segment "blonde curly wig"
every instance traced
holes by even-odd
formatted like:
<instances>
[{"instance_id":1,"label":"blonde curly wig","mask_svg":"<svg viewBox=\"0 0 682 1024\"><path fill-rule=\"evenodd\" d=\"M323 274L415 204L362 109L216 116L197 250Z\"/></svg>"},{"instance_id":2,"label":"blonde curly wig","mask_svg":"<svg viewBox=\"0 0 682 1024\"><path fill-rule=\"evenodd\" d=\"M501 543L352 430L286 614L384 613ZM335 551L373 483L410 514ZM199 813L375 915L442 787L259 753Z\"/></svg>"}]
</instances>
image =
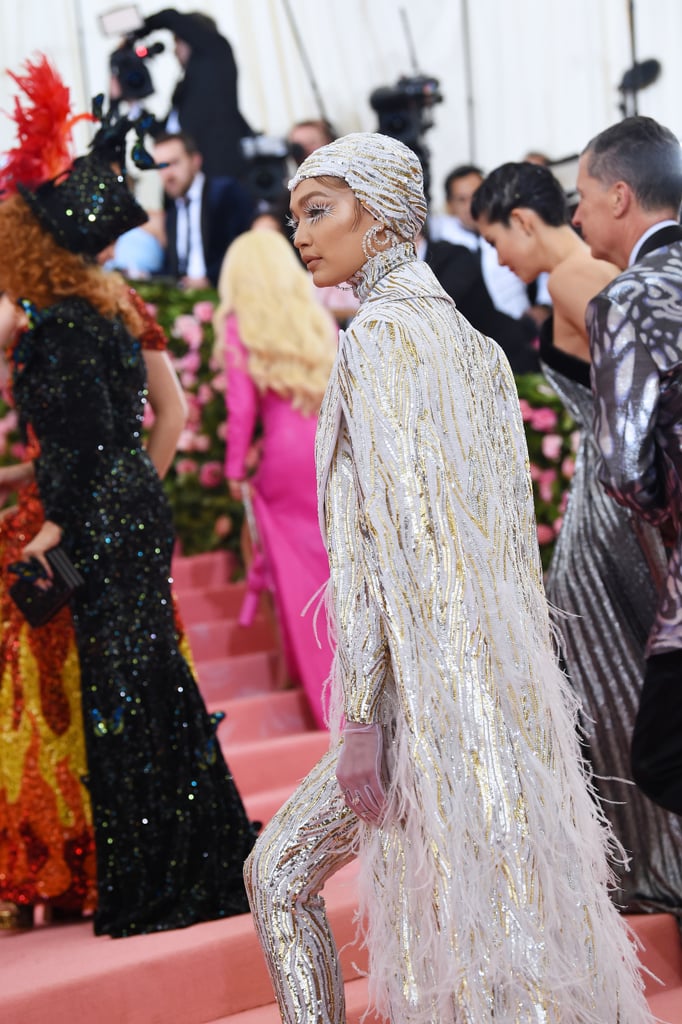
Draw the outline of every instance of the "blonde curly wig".
<instances>
[{"instance_id":1,"label":"blonde curly wig","mask_svg":"<svg viewBox=\"0 0 682 1024\"><path fill-rule=\"evenodd\" d=\"M336 353L336 324L331 316L314 297L312 282L285 237L275 230L251 230L237 237L226 253L218 283L219 303L214 320L216 343L221 349L224 344L225 319L231 313L236 315L240 337L249 354L248 370L259 391L273 390L306 415L318 411Z\"/></svg>"}]
</instances>

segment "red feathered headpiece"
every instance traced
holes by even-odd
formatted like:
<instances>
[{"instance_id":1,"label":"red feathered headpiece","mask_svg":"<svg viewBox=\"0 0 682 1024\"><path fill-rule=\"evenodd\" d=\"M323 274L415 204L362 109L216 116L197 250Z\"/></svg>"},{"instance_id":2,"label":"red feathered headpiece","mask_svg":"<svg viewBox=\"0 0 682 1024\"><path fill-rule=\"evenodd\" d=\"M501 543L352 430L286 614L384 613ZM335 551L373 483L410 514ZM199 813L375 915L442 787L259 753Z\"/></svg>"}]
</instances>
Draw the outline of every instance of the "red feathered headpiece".
<instances>
[{"instance_id":1,"label":"red feathered headpiece","mask_svg":"<svg viewBox=\"0 0 682 1024\"><path fill-rule=\"evenodd\" d=\"M42 54L36 61L27 60L24 65L25 74L7 72L27 98L15 97L13 118L17 127L17 145L6 154L6 161L0 169L0 194L3 198L16 192L19 184L32 189L64 172L71 166L73 158L72 131L75 124L82 119L95 120L89 112L72 117L69 91L56 70Z\"/></svg>"}]
</instances>

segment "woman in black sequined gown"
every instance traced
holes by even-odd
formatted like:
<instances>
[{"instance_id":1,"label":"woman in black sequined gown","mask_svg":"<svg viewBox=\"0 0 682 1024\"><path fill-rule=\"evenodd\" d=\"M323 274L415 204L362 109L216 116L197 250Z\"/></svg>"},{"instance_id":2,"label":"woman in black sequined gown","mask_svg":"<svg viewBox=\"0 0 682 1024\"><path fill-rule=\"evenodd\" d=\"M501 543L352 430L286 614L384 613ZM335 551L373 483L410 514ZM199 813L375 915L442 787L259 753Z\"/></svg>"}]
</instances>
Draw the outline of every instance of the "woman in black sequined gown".
<instances>
[{"instance_id":1,"label":"woman in black sequined gown","mask_svg":"<svg viewBox=\"0 0 682 1024\"><path fill-rule=\"evenodd\" d=\"M248 911L242 878L242 865L255 837L215 736L216 722L207 713L189 667L178 650L169 580L173 533L170 510L155 469L142 446L141 430L145 396L145 370L139 343L133 338L137 313L120 302L121 288L79 254L77 235L69 252L44 229L23 197L17 195L0 204L0 287L13 302L22 301L30 323L14 353L13 389L22 425L35 431L42 452L34 467L47 522L23 552L40 558L59 539L86 581L73 599L72 609L82 674L82 700L97 854L98 899L95 932L118 936L169 929ZM101 167L94 178L108 181Z\"/></svg>"}]
</instances>

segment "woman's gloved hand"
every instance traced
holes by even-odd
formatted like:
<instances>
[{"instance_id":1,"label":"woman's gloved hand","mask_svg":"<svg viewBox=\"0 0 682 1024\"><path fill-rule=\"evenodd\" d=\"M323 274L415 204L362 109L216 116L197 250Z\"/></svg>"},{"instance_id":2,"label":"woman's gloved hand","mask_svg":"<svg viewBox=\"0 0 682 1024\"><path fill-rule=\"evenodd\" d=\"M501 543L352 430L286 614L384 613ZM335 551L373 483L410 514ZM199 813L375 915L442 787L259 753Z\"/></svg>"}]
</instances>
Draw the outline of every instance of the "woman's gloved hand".
<instances>
[{"instance_id":1,"label":"woman's gloved hand","mask_svg":"<svg viewBox=\"0 0 682 1024\"><path fill-rule=\"evenodd\" d=\"M336 776L347 806L352 810L364 821L373 825L380 825L385 817L387 806L386 792L381 776L383 741L381 726L375 723L365 724L347 722L342 734L342 741L336 771Z\"/></svg>"}]
</instances>

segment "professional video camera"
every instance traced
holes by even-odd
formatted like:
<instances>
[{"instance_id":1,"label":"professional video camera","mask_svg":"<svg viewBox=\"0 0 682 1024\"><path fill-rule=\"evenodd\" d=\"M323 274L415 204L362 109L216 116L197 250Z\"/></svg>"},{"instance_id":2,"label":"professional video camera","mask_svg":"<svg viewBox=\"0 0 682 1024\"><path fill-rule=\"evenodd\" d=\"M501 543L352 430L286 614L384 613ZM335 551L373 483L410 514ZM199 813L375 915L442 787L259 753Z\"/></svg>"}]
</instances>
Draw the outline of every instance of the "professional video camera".
<instances>
[{"instance_id":1,"label":"professional video camera","mask_svg":"<svg viewBox=\"0 0 682 1024\"><path fill-rule=\"evenodd\" d=\"M290 150L286 140L261 134L256 134L241 139L241 147L245 166L242 180L249 189L257 202L270 202L278 200L286 191L286 183L290 174L289 160Z\"/></svg>"},{"instance_id":2,"label":"professional video camera","mask_svg":"<svg viewBox=\"0 0 682 1024\"><path fill-rule=\"evenodd\" d=\"M110 68L112 76L117 80L120 88L120 99L128 101L139 101L153 94L154 88L149 70L146 61L165 50L164 44L160 42L147 46L129 37L110 55Z\"/></svg>"},{"instance_id":3,"label":"professional video camera","mask_svg":"<svg viewBox=\"0 0 682 1024\"><path fill-rule=\"evenodd\" d=\"M394 86L383 86L376 89L370 94L370 105L377 112L379 119L378 132L397 139L407 145L418 155L423 167L425 190L428 200L430 180L429 160L430 154L423 138L425 132L433 126L434 122L430 113L432 107L443 100L437 79L423 75L417 75L410 77L402 76Z\"/></svg>"}]
</instances>

